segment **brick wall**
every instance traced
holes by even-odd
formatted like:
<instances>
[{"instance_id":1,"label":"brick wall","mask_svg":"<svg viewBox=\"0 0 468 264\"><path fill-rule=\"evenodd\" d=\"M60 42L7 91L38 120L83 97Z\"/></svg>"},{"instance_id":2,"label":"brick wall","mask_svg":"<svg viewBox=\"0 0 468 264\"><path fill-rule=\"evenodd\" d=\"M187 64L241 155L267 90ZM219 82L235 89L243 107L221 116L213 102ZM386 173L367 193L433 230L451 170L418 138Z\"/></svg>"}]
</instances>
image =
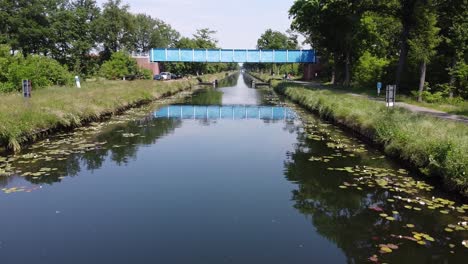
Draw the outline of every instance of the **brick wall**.
<instances>
[{"instance_id":1,"label":"brick wall","mask_svg":"<svg viewBox=\"0 0 468 264\"><path fill-rule=\"evenodd\" d=\"M138 66L142 68L151 70L153 73L153 75L159 74L160 72L160 68L159 63L155 62L150 62L148 57L137 57L133 58L137 61Z\"/></svg>"}]
</instances>

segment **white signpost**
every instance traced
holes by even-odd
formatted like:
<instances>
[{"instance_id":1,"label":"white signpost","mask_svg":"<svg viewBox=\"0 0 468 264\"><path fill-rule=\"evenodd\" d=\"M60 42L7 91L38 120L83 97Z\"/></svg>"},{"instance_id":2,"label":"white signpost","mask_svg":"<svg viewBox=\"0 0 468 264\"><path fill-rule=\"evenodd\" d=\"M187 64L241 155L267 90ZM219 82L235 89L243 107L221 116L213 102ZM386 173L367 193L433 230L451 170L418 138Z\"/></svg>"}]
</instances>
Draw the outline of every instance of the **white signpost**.
<instances>
[{"instance_id":1,"label":"white signpost","mask_svg":"<svg viewBox=\"0 0 468 264\"><path fill-rule=\"evenodd\" d=\"M396 91L396 85L387 85L386 88L386 103L387 107L394 107L395 103Z\"/></svg>"},{"instance_id":2,"label":"white signpost","mask_svg":"<svg viewBox=\"0 0 468 264\"><path fill-rule=\"evenodd\" d=\"M23 96L26 98L30 98L31 96L32 88L32 84L30 80L23 80L22 83L23 92Z\"/></svg>"},{"instance_id":3,"label":"white signpost","mask_svg":"<svg viewBox=\"0 0 468 264\"><path fill-rule=\"evenodd\" d=\"M81 88L81 86L79 76L75 76L75 80L77 88Z\"/></svg>"}]
</instances>

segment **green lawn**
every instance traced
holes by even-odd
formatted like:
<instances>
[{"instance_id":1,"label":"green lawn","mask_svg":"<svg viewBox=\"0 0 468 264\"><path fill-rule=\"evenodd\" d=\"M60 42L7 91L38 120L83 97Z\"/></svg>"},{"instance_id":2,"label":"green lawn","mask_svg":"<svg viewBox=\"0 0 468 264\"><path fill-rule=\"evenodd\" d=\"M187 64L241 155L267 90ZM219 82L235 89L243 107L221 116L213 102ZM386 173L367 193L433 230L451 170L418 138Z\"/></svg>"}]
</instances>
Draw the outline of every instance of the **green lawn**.
<instances>
[{"instance_id":1,"label":"green lawn","mask_svg":"<svg viewBox=\"0 0 468 264\"><path fill-rule=\"evenodd\" d=\"M447 103L449 102L441 103L436 103L418 102L416 98L407 95L397 94L397 101L437 110L445 112L452 114L468 117L468 101L466 100L461 102ZM345 86L325 84L324 83L323 87L333 90L354 93L379 98L383 100L385 99L385 88L382 89L379 97L377 94L377 89L371 89L360 86L344 87Z\"/></svg>"}]
</instances>

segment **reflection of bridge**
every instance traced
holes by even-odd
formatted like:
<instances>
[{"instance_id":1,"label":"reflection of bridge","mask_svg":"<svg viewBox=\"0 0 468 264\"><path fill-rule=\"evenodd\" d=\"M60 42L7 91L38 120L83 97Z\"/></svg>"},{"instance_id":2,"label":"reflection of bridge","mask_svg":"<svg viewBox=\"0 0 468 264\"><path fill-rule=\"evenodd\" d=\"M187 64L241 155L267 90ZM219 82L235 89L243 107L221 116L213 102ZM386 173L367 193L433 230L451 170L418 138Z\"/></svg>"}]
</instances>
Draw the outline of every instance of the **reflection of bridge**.
<instances>
[{"instance_id":1,"label":"reflection of bridge","mask_svg":"<svg viewBox=\"0 0 468 264\"><path fill-rule=\"evenodd\" d=\"M260 50L238 49L171 49L161 48L159 49L151 49L149 56L151 62L196 62L229 63L233 62L238 63L315 63L316 61L315 50Z\"/></svg>"},{"instance_id":2,"label":"reflection of bridge","mask_svg":"<svg viewBox=\"0 0 468 264\"><path fill-rule=\"evenodd\" d=\"M163 107L153 114L157 118L168 118L191 119L254 119L277 120L287 119L290 120L296 117L295 111L285 107L261 106L247 106L243 105L221 106L206 106L184 105L173 105L171 106Z\"/></svg>"}]
</instances>

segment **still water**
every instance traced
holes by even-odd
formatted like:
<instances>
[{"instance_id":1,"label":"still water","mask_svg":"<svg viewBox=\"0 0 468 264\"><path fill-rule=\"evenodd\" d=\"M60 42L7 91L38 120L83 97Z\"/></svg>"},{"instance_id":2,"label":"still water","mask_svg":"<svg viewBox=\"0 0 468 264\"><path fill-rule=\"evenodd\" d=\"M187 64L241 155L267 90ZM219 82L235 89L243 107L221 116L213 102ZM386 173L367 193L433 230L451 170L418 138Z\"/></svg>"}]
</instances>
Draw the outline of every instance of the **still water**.
<instances>
[{"instance_id":1,"label":"still water","mask_svg":"<svg viewBox=\"0 0 468 264\"><path fill-rule=\"evenodd\" d=\"M329 124L323 122L291 104L279 99L269 88L253 89L248 87L248 76L234 75L221 83L227 87L202 89L129 112L124 115L39 142L15 156L0 155L0 173L9 174L0 178L0 263L347 263L465 263L468 258L466 221L468 205L434 191L431 185L417 178L376 151ZM180 116L167 114L168 106L181 112ZM286 114L276 119L279 110Z\"/></svg>"}]
</instances>

